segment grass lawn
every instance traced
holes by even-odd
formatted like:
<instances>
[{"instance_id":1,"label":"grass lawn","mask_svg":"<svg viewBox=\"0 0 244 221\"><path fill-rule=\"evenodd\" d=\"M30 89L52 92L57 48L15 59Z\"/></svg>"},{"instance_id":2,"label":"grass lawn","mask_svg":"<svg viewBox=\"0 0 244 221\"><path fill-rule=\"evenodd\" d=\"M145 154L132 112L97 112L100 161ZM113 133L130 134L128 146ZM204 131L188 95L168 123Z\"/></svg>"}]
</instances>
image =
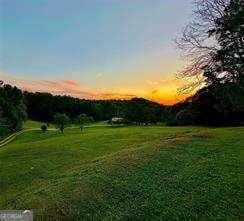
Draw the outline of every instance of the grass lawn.
<instances>
[{"instance_id":1,"label":"grass lawn","mask_svg":"<svg viewBox=\"0 0 244 221\"><path fill-rule=\"evenodd\" d=\"M45 123L31 120L27 120L24 122L23 129L42 128L40 127L44 124L47 124ZM53 128L55 127L51 124L50 123L49 128Z\"/></svg>"},{"instance_id":2,"label":"grass lawn","mask_svg":"<svg viewBox=\"0 0 244 221\"><path fill-rule=\"evenodd\" d=\"M244 167L244 128L216 128L148 126L142 127L133 126L117 128L109 127L102 127L86 128L84 133L80 133L79 129L67 129L63 135L56 131L48 131L44 133L37 131L26 132L18 137L12 142L0 149L0 209L33 209L35 220L39 220L41 216L46 217L42 220L63 220L57 218L62 216L64 220L241 220L244 214L243 187L244 179L243 175Z\"/></svg>"}]
</instances>

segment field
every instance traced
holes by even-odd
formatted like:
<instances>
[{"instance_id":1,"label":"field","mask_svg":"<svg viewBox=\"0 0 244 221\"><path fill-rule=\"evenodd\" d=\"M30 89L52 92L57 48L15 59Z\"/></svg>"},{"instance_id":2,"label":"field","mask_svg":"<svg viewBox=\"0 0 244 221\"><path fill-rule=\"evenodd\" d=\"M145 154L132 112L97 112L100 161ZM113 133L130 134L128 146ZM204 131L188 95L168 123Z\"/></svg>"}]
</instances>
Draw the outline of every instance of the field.
<instances>
[{"instance_id":1,"label":"field","mask_svg":"<svg viewBox=\"0 0 244 221\"><path fill-rule=\"evenodd\" d=\"M57 218L62 216L64 220L242 220L244 212L243 192L244 150L244 128L167 127L163 126L102 127L89 127L82 133L77 129L66 129L64 135L55 130L44 133L40 131L29 131L22 134L13 141L0 149L0 209L33 209L36 220L46 217L42 220L62 220ZM28 129L36 123L28 123Z\"/></svg>"}]
</instances>

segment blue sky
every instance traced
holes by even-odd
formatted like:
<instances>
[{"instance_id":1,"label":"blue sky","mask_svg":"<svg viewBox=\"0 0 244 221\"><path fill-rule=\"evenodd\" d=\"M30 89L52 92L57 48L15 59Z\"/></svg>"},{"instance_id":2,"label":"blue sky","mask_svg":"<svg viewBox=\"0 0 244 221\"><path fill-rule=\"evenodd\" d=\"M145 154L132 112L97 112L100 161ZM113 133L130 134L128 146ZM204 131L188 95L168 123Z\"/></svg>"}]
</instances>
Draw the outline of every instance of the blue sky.
<instances>
[{"instance_id":1,"label":"blue sky","mask_svg":"<svg viewBox=\"0 0 244 221\"><path fill-rule=\"evenodd\" d=\"M149 82L161 82L172 78L174 73L183 65L172 41L189 19L191 11L191 0L68 0L0 0L1 4L0 41L0 47L1 57L0 70L2 74L10 79L59 81L70 80L80 83L80 89L95 93L131 93L141 95L152 89Z\"/></svg>"}]
</instances>

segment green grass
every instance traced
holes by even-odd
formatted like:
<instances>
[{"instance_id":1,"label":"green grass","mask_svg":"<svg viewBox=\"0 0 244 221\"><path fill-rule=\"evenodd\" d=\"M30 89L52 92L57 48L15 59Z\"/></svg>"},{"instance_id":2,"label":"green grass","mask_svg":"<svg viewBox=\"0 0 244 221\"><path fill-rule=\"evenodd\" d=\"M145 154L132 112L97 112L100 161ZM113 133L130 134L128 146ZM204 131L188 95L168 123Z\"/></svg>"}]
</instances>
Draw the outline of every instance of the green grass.
<instances>
[{"instance_id":1,"label":"green grass","mask_svg":"<svg viewBox=\"0 0 244 221\"><path fill-rule=\"evenodd\" d=\"M172 127L157 126L139 127L133 127L116 128L102 127L86 128L84 133L80 133L78 129L67 129L63 135L56 131L49 131L45 133L38 131L28 132L19 136L16 140L0 149L0 209L33 209L37 221L41 214L45 216L52 214L51 221L61 216L66 220L240 220L243 215L243 175L244 167L244 128L224 128Z\"/></svg>"},{"instance_id":2,"label":"green grass","mask_svg":"<svg viewBox=\"0 0 244 221\"><path fill-rule=\"evenodd\" d=\"M47 123L45 123L31 120L26 120L23 125L23 129L39 128L42 127L40 126ZM49 126L50 128L54 128L54 127L51 123Z\"/></svg>"},{"instance_id":3,"label":"green grass","mask_svg":"<svg viewBox=\"0 0 244 221\"><path fill-rule=\"evenodd\" d=\"M98 122L94 122L89 124L90 125L94 125L97 126L95 125L104 126L109 126L108 121L102 121Z\"/></svg>"}]
</instances>

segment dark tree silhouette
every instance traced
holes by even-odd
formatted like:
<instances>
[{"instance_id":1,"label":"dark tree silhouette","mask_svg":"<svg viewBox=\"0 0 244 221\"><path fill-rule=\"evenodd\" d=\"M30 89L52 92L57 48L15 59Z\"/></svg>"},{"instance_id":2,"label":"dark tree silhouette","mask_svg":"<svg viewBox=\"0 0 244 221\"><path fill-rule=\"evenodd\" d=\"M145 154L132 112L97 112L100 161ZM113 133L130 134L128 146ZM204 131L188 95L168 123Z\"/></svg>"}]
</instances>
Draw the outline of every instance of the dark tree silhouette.
<instances>
[{"instance_id":1,"label":"dark tree silhouette","mask_svg":"<svg viewBox=\"0 0 244 221\"><path fill-rule=\"evenodd\" d=\"M126 107L124 110L124 118L128 120L129 122L133 122L138 124L140 125L143 123L153 123L157 122L157 120L155 114L155 110L152 105L152 102L146 100L141 98L134 98L127 102L127 106Z\"/></svg>"},{"instance_id":2,"label":"dark tree silhouette","mask_svg":"<svg viewBox=\"0 0 244 221\"><path fill-rule=\"evenodd\" d=\"M62 134L64 132L64 128L70 123L70 121L69 117L65 114L62 114L58 113L54 115L54 123L60 130Z\"/></svg>"},{"instance_id":3,"label":"dark tree silhouette","mask_svg":"<svg viewBox=\"0 0 244 221\"><path fill-rule=\"evenodd\" d=\"M23 121L26 119L26 108L24 102L24 97L21 91L17 87L13 87L10 85L4 85L2 81L0 88L0 134L4 134L8 132L15 131L21 129Z\"/></svg>"},{"instance_id":4,"label":"dark tree silhouette","mask_svg":"<svg viewBox=\"0 0 244 221\"><path fill-rule=\"evenodd\" d=\"M195 9L193 15L193 20L186 26L184 28L181 35L176 39L176 43L178 47L181 51L182 55L187 61L187 65L182 71L178 73L178 77L185 79L186 84L180 88L180 92L188 93L200 88L206 83L204 77L203 79L203 74L205 67L211 65L213 62L213 54L215 54L219 47L219 43L216 39L215 35L210 33L218 27L217 21L223 17L225 13L226 8L229 4L230 0L195 0L193 5Z\"/></svg>"},{"instance_id":5,"label":"dark tree silhouette","mask_svg":"<svg viewBox=\"0 0 244 221\"><path fill-rule=\"evenodd\" d=\"M178 39L178 46L190 60L189 64L183 71L179 73L180 77L192 80L191 84L188 84L180 90L188 92L198 88L199 91L195 94L190 104L191 110L196 118L194 122L211 124L243 121L244 109L244 40L243 36L244 30L244 0L195 0L196 7L194 20L187 26L183 32L182 37Z\"/></svg>"},{"instance_id":6,"label":"dark tree silhouette","mask_svg":"<svg viewBox=\"0 0 244 221\"><path fill-rule=\"evenodd\" d=\"M144 119L153 123L155 123L161 120L162 113L164 109L163 105L143 99L121 100L87 100L75 98L67 96L55 96L48 93L36 93L26 92L24 93L26 101L28 115L31 119L36 120L47 122L51 122L55 113L64 113L71 119L73 123L77 123L77 117L82 113L89 117L89 121L101 121L110 120L114 117L122 117L130 111L132 103L137 105L143 104L142 107L146 109L141 111L147 111L148 117L141 119L144 123ZM138 115L134 112L136 118L132 118L132 111L130 115L131 116L127 115L133 122L137 122Z\"/></svg>"}]
</instances>

